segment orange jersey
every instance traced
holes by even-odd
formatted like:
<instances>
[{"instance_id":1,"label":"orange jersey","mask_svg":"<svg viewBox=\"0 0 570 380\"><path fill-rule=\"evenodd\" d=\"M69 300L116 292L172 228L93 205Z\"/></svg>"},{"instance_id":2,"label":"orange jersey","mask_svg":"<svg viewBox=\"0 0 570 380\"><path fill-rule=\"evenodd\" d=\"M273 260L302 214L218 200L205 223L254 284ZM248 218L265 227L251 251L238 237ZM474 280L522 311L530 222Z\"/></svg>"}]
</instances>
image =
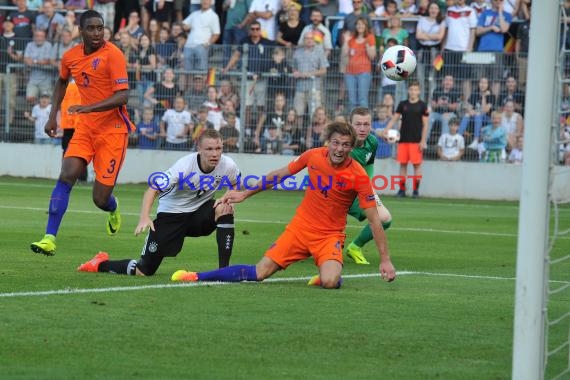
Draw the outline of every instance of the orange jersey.
<instances>
[{"instance_id":1,"label":"orange jersey","mask_svg":"<svg viewBox=\"0 0 570 380\"><path fill-rule=\"evenodd\" d=\"M79 114L71 114L67 113L69 106L74 105L81 104L81 97L77 86L75 82L70 82L67 87L66 92L61 104L60 113L61 116L60 123L62 129L73 129L77 128Z\"/></svg>"},{"instance_id":2,"label":"orange jersey","mask_svg":"<svg viewBox=\"0 0 570 380\"><path fill-rule=\"evenodd\" d=\"M77 45L64 53L60 68L60 77L64 79L74 78L81 96L81 105L90 105L104 100L112 96L116 91L129 89L126 62L123 53L112 43L106 42L101 48L89 55L84 55L84 44ZM90 128L93 133L127 133L136 129L129 119L125 105L106 111L81 114L80 122Z\"/></svg>"},{"instance_id":3,"label":"orange jersey","mask_svg":"<svg viewBox=\"0 0 570 380\"><path fill-rule=\"evenodd\" d=\"M292 222L300 223L302 227L318 232L324 233L343 232L345 228L348 210L357 195L361 209L377 207L372 186L364 169L360 164L349 157L342 167L334 168L328 160L328 147L322 147L308 150L287 166L291 174L296 174L307 166L310 184L306 189L304 198L297 210ZM344 181L351 178L366 179L365 181Z\"/></svg>"}]
</instances>

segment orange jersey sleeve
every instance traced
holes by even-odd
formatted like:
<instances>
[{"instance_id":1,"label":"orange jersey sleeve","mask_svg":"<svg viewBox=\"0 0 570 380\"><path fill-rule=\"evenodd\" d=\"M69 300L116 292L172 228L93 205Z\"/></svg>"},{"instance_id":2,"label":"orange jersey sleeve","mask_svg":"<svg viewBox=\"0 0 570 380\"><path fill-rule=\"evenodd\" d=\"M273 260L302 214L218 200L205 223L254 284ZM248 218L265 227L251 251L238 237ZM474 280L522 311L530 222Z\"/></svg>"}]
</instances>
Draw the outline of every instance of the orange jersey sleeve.
<instances>
[{"instance_id":1,"label":"orange jersey sleeve","mask_svg":"<svg viewBox=\"0 0 570 380\"><path fill-rule=\"evenodd\" d=\"M68 111L69 106L74 105L81 104L81 97L79 91L75 82L70 82L67 87L65 95L62 101L60 109L61 117L61 129L73 129L77 128L79 118L79 114L69 114Z\"/></svg>"},{"instance_id":2,"label":"orange jersey sleeve","mask_svg":"<svg viewBox=\"0 0 570 380\"><path fill-rule=\"evenodd\" d=\"M117 91L129 89L126 62L122 52L112 43L107 42L96 51L88 55L84 54L84 45L80 44L68 50L62 58L60 69L60 78L67 79L73 77L77 85L81 98L81 105L89 105L97 103L109 98ZM110 110L80 115L80 124L88 126L93 133L127 133L135 129L128 116L126 106L123 105Z\"/></svg>"},{"instance_id":3,"label":"orange jersey sleeve","mask_svg":"<svg viewBox=\"0 0 570 380\"><path fill-rule=\"evenodd\" d=\"M349 158L342 167L333 167L328 160L328 147L309 149L288 165L289 171L294 175L306 167L308 171L308 178L304 179L306 187L305 194L293 220L303 228L323 233L344 232L348 210L357 195L359 197L360 207L365 208L375 207L374 193L369 178L361 165ZM348 178L358 178L359 180L350 182Z\"/></svg>"}]
</instances>

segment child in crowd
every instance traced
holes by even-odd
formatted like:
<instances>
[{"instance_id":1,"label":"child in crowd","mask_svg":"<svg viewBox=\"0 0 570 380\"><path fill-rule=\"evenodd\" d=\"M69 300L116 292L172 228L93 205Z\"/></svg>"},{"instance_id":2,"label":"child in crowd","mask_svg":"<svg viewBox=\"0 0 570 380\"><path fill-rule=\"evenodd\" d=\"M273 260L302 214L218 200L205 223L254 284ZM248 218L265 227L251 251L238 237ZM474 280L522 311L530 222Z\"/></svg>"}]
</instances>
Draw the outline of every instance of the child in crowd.
<instances>
[{"instance_id":1,"label":"child in crowd","mask_svg":"<svg viewBox=\"0 0 570 380\"><path fill-rule=\"evenodd\" d=\"M259 153L266 150L265 138L268 138L268 128L275 125L280 129L286 118L286 99L283 93L280 92L275 94L275 99L273 103L273 108L269 111L261 115L257 124L254 139L254 143L257 144L256 152Z\"/></svg>"},{"instance_id":2,"label":"child in crowd","mask_svg":"<svg viewBox=\"0 0 570 380\"><path fill-rule=\"evenodd\" d=\"M238 152L238 146L239 132L236 126L236 113L229 111L231 112L223 112L224 120L219 131L222 137L223 143L224 152Z\"/></svg>"},{"instance_id":3,"label":"child in crowd","mask_svg":"<svg viewBox=\"0 0 570 380\"><path fill-rule=\"evenodd\" d=\"M437 148L437 153L440 160L445 161L460 161L465 151L465 144L464 137L458 133L459 125L459 119L453 117L449 122L449 126L450 132L441 134L438 141Z\"/></svg>"},{"instance_id":4,"label":"child in crowd","mask_svg":"<svg viewBox=\"0 0 570 380\"><path fill-rule=\"evenodd\" d=\"M190 112L185 109L186 105L184 98L181 96L177 96L174 101L174 109L167 109L162 117L160 125L160 135L166 138L165 148L173 150L189 150L188 136L191 134L193 125Z\"/></svg>"},{"instance_id":5,"label":"child in crowd","mask_svg":"<svg viewBox=\"0 0 570 380\"><path fill-rule=\"evenodd\" d=\"M195 144L199 136L207 129L213 129L214 125L208 120L209 110L208 106L203 105L198 108L197 116L194 123L194 127L191 139Z\"/></svg>"},{"instance_id":6,"label":"child in crowd","mask_svg":"<svg viewBox=\"0 0 570 380\"><path fill-rule=\"evenodd\" d=\"M516 139L516 146L512 149L510 153L509 152L508 161L509 163L518 164L522 164L523 158L523 143L524 139L523 136L518 136Z\"/></svg>"},{"instance_id":7,"label":"child in crowd","mask_svg":"<svg viewBox=\"0 0 570 380\"><path fill-rule=\"evenodd\" d=\"M302 132L298 125L298 114L294 108L290 108L287 113L287 116L284 124L282 128L282 137L281 135L282 144L281 155L297 155L301 153L302 143L303 138L302 136Z\"/></svg>"},{"instance_id":8,"label":"child in crowd","mask_svg":"<svg viewBox=\"0 0 570 380\"><path fill-rule=\"evenodd\" d=\"M507 135L505 128L501 126L501 113L494 111L491 118L491 125L488 125L482 128L483 146L483 150L481 158L483 162L492 162L497 163L504 162L506 157Z\"/></svg>"},{"instance_id":9,"label":"child in crowd","mask_svg":"<svg viewBox=\"0 0 570 380\"><path fill-rule=\"evenodd\" d=\"M218 102L218 97L217 90L215 86L210 85L207 89L207 100L203 104L203 106L206 106L208 110L207 116L207 120L213 125L214 129L219 131L223 120L222 109Z\"/></svg>"},{"instance_id":10,"label":"child in crowd","mask_svg":"<svg viewBox=\"0 0 570 380\"><path fill-rule=\"evenodd\" d=\"M377 139L378 145L376 152L376 158L386 158L392 156L392 146L385 141L382 137L383 135L383 131L386 127L390 120L388 113L388 107L382 104L378 104L376 108L377 119L374 120L372 124L372 128Z\"/></svg>"},{"instance_id":11,"label":"child in crowd","mask_svg":"<svg viewBox=\"0 0 570 380\"><path fill-rule=\"evenodd\" d=\"M50 95L46 93L42 93L39 99L39 103L33 106L31 114L27 111L24 112L24 116L30 121L34 122L35 131L34 138L34 144L47 144L52 142L50 137L45 132L45 126L48 120L51 109L50 99Z\"/></svg>"},{"instance_id":12,"label":"child in crowd","mask_svg":"<svg viewBox=\"0 0 570 380\"><path fill-rule=\"evenodd\" d=\"M266 105L269 110L273 105L272 103L277 93L283 94L287 100L291 100L291 90L294 86L292 79L289 75L293 72L291 68L287 63L285 51L282 47L274 47L272 55L272 61L269 65L268 71L270 75L267 80L267 98L270 103Z\"/></svg>"},{"instance_id":13,"label":"child in crowd","mask_svg":"<svg viewBox=\"0 0 570 380\"><path fill-rule=\"evenodd\" d=\"M155 149L159 147L160 138L160 126L155 122L153 109L149 107L144 107L142 115L142 119L137 126L138 140L138 149Z\"/></svg>"}]
</instances>

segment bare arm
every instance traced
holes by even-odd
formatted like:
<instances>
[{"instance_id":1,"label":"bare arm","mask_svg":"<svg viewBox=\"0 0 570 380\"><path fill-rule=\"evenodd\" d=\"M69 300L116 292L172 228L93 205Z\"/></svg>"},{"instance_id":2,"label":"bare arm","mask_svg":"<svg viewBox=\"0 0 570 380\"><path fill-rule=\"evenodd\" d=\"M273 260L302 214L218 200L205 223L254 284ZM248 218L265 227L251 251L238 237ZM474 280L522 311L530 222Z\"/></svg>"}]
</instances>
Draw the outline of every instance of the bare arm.
<instances>
[{"instance_id":1,"label":"bare arm","mask_svg":"<svg viewBox=\"0 0 570 380\"><path fill-rule=\"evenodd\" d=\"M422 119L422 134L420 144L420 148L424 151L427 147L427 140L429 136L427 136L428 124L429 117L427 116L423 116Z\"/></svg>"},{"instance_id":2,"label":"bare arm","mask_svg":"<svg viewBox=\"0 0 570 380\"><path fill-rule=\"evenodd\" d=\"M400 114L396 112L392 117L388 123L385 129L380 131L380 129L376 134L378 135L385 138L388 131L394 127L395 125L399 120L401 116Z\"/></svg>"},{"instance_id":3,"label":"bare arm","mask_svg":"<svg viewBox=\"0 0 570 380\"><path fill-rule=\"evenodd\" d=\"M233 68L240 58L241 57L241 53L240 52L236 50L232 55L227 65L222 71L224 73Z\"/></svg>"},{"instance_id":4,"label":"bare arm","mask_svg":"<svg viewBox=\"0 0 570 380\"><path fill-rule=\"evenodd\" d=\"M475 39L475 35L476 31L475 29L471 29L469 35L469 42L467 47L467 51L469 52L473 51L473 47Z\"/></svg>"},{"instance_id":5,"label":"bare arm","mask_svg":"<svg viewBox=\"0 0 570 380\"><path fill-rule=\"evenodd\" d=\"M141 232L144 232L148 227L153 231L155 230L154 225L150 216L151 210L155 199L159 191L149 187L144 194L140 212L139 221L134 233L137 237Z\"/></svg>"}]
</instances>

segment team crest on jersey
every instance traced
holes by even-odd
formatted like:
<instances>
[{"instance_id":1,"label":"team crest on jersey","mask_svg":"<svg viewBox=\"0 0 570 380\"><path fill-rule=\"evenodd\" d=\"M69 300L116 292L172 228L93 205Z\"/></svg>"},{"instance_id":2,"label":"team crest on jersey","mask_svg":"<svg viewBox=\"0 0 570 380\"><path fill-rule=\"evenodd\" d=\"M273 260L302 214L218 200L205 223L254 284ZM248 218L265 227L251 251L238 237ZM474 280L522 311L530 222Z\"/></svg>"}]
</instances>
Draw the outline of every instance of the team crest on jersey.
<instances>
[{"instance_id":1,"label":"team crest on jersey","mask_svg":"<svg viewBox=\"0 0 570 380\"><path fill-rule=\"evenodd\" d=\"M97 68L100 62L100 58L98 57L96 58L92 61L92 69L95 71Z\"/></svg>"},{"instance_id":2,"label":"team crest on jersey","mask_svg":"<svg viewBox=\"0 0 570 380\"><path fill-rule=\"evenodd\" d=\"M154 253L157 251L158 245L156 242L153 241L149 243L148 248L149 252Z\"/></svg>"}]
</instances>

